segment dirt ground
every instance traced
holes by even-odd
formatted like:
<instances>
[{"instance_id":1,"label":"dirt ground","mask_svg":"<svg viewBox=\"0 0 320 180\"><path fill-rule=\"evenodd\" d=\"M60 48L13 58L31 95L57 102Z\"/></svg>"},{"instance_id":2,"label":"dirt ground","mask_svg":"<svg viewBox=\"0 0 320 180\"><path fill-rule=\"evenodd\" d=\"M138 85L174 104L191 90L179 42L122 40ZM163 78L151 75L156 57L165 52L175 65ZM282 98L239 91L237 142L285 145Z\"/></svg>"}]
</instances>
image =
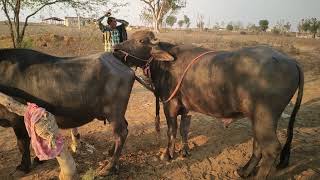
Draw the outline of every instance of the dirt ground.
<instances>
[{"instance_id":1,"label":"dirt ground","mask_svg":"<svg viewBox=\"0 0 320 180\"><path fill-rule=\"evenodd\" d=\"M103 179L205 179L239 179L234 173L236 169L245 164L251 155L252 147L252 136L251 125L248 119L243 119L232 124L229 128L225 129L220 120L197 113L192 113L189 145L191 149L191 157L183 158L179 155L180 143L177 144L176 157L170 162L160 160L160 155L166 145L166 125L163 113L161 111L161 139L157 140L154 128L154 117L155 105L153 95L136 82L132 93L126 114L129 125L129 134L121 158L120 174L116 176L111 176ZM303 102L297 117L294 130L294 136L290 164L288 168L276 172L275 179L320 179L320 61L320 49L300 48L297 44L294 48L299 49L299 53L288 50L289 54L299 60L305 72L305 86ZM112 127L96 120L80 128L81 137L84 142L79 154L73 154L77 165L77 169L83 179L90 179L94 176L94 172L99 166L99 162L110 159L107 154L112 144ZM51 160L33 169L29 174L14 171L20 161L21 156L17 148L13 129L0 127L0 179L21 179L25 180L38 179L58 179L59 167L56 160ZM283 145L286 137L286 129L289 119L281 119L278 128L278 137ZM290 114L295 100L295 97L285 111L286 114ZM63 131L67 141L71 141L69 131ZM227 41L229 37L224 36L219 41ZM163 35L163 38L171 39L171 35ZM91 144L93 148L86 147L85 143ZM198 44L206 45L199 40ZM302 41L301 46L306 45ZM232 50L239 47L235 46ZM310 47L314 47L311 43Z\"/></svg>"}]
</instances>

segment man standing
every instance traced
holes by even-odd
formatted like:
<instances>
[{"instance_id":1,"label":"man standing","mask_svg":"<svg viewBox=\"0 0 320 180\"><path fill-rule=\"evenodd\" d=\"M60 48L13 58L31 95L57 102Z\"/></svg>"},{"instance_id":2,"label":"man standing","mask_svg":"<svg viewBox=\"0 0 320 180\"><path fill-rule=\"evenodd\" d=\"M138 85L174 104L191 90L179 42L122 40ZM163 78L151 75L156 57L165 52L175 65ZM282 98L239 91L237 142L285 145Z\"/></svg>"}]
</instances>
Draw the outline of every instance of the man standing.
<instances>
[{"instance_id":1,"label":"man standing","mask_svg":"<svg viewBox=\"0 0 320 180\"><path fill-rule=\"evenodd\" d=\"M129 24L127 21L118 19L111 17L111 13L109 11L107 14L99 18L97 21L99 25L100 30L104 33L105 51L106 52L112 52L113 50L113 46L126 40L127 40L127 35L126 28ZM141 71L140 75L136 75L136 80L149 90L154 91L154 88L151 83L149 78L143 75ZM108 17L107 22L108 25L103 25L102 22L105 17ZM121 23L121 25L117 26L117 22Z\"/></svg>"},{"instance_id":2,"label":"man standing","mask_svg":"<svg viewBox=\"0 0 320 180\"><path fill-rule=\"evenodd\" d=\"M127 21L114 18L115 17L111 17L111 13L109 11L108 13L101 17L97 20L100 29L104 34L105 51L108 52L112 52L113 50L113 46L126 40L127 40L127 35L126 28L129 24ZM107 25L103 25L102 22L105 17L108 17L107 21ZM121 25L117 26L117 22L121 23Z\"/></svg>"}]
</instances>

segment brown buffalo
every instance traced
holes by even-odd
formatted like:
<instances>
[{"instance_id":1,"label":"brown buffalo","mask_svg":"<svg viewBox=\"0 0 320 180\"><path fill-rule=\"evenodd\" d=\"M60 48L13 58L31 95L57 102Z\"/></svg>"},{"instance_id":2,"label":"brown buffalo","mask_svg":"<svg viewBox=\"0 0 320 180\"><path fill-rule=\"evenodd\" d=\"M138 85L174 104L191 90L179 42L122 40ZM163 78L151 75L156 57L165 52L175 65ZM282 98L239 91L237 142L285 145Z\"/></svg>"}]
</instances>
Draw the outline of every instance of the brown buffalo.
<instances>
[{"instance_id":1,"label":"brown buffalo","mask_svg":"<svg viewBox=\"0 0 320 180\"><path fill-rule=\"evenodd\" d=\"M164 101L163 105L168 127L168 146L165 153L169 158L173 158L177 128L177 116L181 115L180 131L183 143L183 152L186 156L189 150L187 140L190 121L189 111L199 112L217 118L228 119L228 124L231 119L246 117L251 120L253 133L253 153L246 165L238 170L238 174L243 177L247 177L253 174L255 168L261 161L261 165L254 177L258 179L266 179L270 174L270 170L275 163L277 157L281 153L278 167L282 168L287 166L289 162L291 144L293 136L293 125L302 100L304 81L304 76L300 66L295 60L278 51L266 46L260 46L244 48L236 51L227 52L221 51L206 53L213 50L185 45L175 45L167 43L158 42L153 33L146 31L133 34L131 39L116 46L115 57L124 58L129 66L133 65L141 67L147 71L150 67L151 77L157 97ZM278 121L285 108L295 93L298 88L297 100L289 121L287 141L282 149L276 133ZM172 99L166 101L174 91L188 65L194 58L203 54L196 63L190 66ZM153 61L150 56L154 57Z\"/></svg>"}]
</instances>

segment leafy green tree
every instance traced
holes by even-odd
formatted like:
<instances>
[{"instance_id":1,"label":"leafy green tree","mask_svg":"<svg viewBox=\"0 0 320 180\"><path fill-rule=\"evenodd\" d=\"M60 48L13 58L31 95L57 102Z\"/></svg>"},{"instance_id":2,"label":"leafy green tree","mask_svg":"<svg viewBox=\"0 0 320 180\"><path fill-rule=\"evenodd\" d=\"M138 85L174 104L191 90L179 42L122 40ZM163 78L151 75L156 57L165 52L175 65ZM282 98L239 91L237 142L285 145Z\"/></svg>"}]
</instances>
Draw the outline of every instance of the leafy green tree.
<instances>
[{"instance_id":1,"label":"leafy green tree","mask_svg":"<svg viewBox=\"0 0 320 180\"><path fill-rule=\"evenodd\" d=\"M291 24L292 23L288 22L287 23L283 25L283 26L286 31L286 32L290 32L291 28Z\"/></svg>"},{"instance_id":2,"label":"leafy green tree","mask_svg":"<svg viewBox=\"0 0 320 180\"><path fill-rule=\"evenodd\" d=\"M170 15L172 16L167 16L166 20L166 24L170 26L172 29L172 27L177 21L177 20L176 16Z\"/></svg>"},{"instance_id":3,"label":"leafy green tree","mask_svg":"<svg viewBox=\"0 0 320 180\"><path fill-rule=\"evenodd\" d=\"M185 23L184 20L179 20L178 23L179 28L181 28L184 24Z\"/></svg>"},{"instance_id":4,"label":"leafy green tree","mask_svg":"<svg viewBox=\"0 0 320 180\"><path fill-rule=\"evenodd\" d=\"M307 19L302 19L300 23L298 24L298 28L299 32L308 32L312 33L313 38L315 38L318 31L320 31L320 21L315 18L311 18Z\"/></svg>"},{"instance_id":5,"label":"leafy green tree","mask_svg":"<svg viewBox=\"0 0 320 180\"><path fill-rule=\"evenodd\" d=\"M265 32L268 28L269 24L269 21L267 20L261 20L259 21L259 25L261 29L261 30Z\"/></svg>"},{"instance_id":6,"label":"leafy green tree","mask_svg":"<svg viewBox=\"0 0 320 180\"><path fill-rule=\"evenodd\" d=\"M184 23L185 23L187 28L189 28L191 23L190 20L190 18L186 15L184 15Z\"/></svg>"},{"instance_id":7,"label":"leafy green tree","mask_svg":"<svg viewBox=\"0 0 320 180\"><path fill-rule=\"evenodd\" d=\"M307 20L303 20L302 25L302 31L307 32L309 31L310 27L310 22L307 18Z\"/></svg>"},{"instance_id":8,"label":"leafy green tree","mask_svg":"<svg viewBox=\"0 0 320 180\"><path fill-rule=\"evenodd\" d=\"M316 19L318 18L312 18L308 20L309 24L309 30L312 34L313 38L315 38L318 31L319 29L320 31L320 21L318 20Z\"/></svg>"},{"instance_id":9,"label":"leafy green tree","mask_svg":"<svg viewBox=\"0 0 320 180\"><path fill-rule=\"evenodd\" d=\"M232 31L234 28L232 24L230 23L229 23L226 28L227 30Z\"/></svg>"}]
</instances>

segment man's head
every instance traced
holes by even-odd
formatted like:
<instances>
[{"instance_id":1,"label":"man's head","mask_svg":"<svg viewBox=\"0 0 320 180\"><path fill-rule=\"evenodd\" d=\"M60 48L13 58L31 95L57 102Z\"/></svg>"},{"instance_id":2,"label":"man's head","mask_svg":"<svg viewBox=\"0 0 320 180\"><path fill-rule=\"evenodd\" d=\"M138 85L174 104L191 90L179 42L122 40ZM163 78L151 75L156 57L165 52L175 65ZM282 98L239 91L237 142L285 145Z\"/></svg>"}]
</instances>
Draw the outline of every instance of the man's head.
<instances>
[{"instance_id":1,"label":"man's head","mask_svg":"<svg viewBox=\"0 0 320 180\"><path fill-rule=\"evenodd\" d=\"M117 27L117 23L115 18L113 17L108 17L108 18L107 22L109 26L113 29L115 29Z\"/></svg>"}]
</instances>

